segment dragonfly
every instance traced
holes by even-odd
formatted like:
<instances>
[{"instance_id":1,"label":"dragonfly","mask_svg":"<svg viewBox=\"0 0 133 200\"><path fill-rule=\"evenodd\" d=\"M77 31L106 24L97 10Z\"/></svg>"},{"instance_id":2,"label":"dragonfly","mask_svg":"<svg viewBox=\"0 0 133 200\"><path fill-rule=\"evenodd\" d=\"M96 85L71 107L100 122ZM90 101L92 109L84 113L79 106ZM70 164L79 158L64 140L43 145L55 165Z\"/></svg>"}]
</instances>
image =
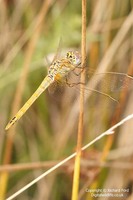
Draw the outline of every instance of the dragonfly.
<instances>
[{"instance_id":1,"label":"dragonfly","mask_svg":"<svg viewBox=\"0 0 133 200\"><path fill-rule=\"evenodd\" d=\"M86 94L88 91L92 91L100 94L110 98L112 100L118 102L118 101L109 94L108 95L109 91L112 92L117 92L122 89L126 87L129 87L129 85L133 86L133 77L127 74L123 73L113 72L99 73L95 73L94 85L98 85L96 89L93 89L93 86L89 88L86 85L86 83L80 83L82 82L74 83L69 83L67 77L72 73L70 72L74 72L75 75L79 75L81 73L75 73L76 69L81 72L85 69L81 66L81 54L77 51L68 51L64 57L60 59L54 59L48 70L48 73L38 88L29 99L18 112L9 122L6 127L5 130L7 130L25 114L25 113L35 101L47 88L49 89L52 84L57 83L61 83L62 80L65 79L65 83L70 87L71 87L82 84L84 89L85 89ZM100 84L98 81L99 77L102 80Z\"/></svg>"},{"instance_id":2,"label":"dragonfly","mask_svg":"<svg viewBox=\"0 0 133 200\"><path fill-rule=\"evenodd\" d=\"M77 68L81 68L81 56L79 52L77 51L69 51L65 54L67 55L61 59L57 59L53 61L49 68L48 73L48 74L44 79L38 88L29 99L18 112L9 122L6 127L5 130L7 130L16 122L21 118L30 107L41 94L51 85L55 82L58 82L65 77L72 71L73 71Z\"/></svg>"}]
</instances>

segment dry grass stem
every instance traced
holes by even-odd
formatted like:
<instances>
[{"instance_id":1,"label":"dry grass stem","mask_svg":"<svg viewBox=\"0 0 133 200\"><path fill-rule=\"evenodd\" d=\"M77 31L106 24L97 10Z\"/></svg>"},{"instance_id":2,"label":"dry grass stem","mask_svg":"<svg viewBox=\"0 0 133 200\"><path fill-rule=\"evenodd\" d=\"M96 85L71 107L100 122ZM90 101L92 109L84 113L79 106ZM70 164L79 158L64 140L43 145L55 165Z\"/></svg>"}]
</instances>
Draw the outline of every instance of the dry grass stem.
<instances>
[{"instance_id":1,"label":"dry grass stem","mask_svg":"<svg viewBox=\"0 0 133 200\"><path fill-rule=\"evenodd\" d=\"M42 7L38 16L38 19L35 25L35 27L38 27L35 32L34 32L32 37L27 48L25 59L23 67L22 75L19 81L14 99L12 107L12 114L10 115L14 115L17 112L20 107L21 100L23 92L25 86L29 68L33 53L41 31L41 29L43 25L43 21L46 16L47 13L50 6L51 1L47 0L48 1L44 1L44 3ZM13 143L15 132L15 126L10 130L9 129L8 134L6 140L4 159L3 163L7 165L10 161L12 153ZM4 174L4 171L1 175L0 183L1 193L0 191L0 196L1 200L4 199L5 194L8 180L8 174L6 171Z\"/></svg>"},{"instance_id":2,"label":"dry grass stem","mask_svg":"<svg viewBox=\"0 0 133 200\"><path fill-rule=\"evenodd\" d=\"M83 127L84 109L84 90L81 83L80 103L79 121L78 128L77 145L76 150L77 152L75 161L74 172L73 179L72 196L72 200L74 200L78 199L79 182L80 178L80 169L81 151L83 135ZM82 46L81 50L82 54L82 67L83 69L86 65L86 0L82 0L82 41L81 46ZM81 72L81 77L80 82L83 83L85 82L85 69L82 74Z\"/></svg>"}]
</instances>

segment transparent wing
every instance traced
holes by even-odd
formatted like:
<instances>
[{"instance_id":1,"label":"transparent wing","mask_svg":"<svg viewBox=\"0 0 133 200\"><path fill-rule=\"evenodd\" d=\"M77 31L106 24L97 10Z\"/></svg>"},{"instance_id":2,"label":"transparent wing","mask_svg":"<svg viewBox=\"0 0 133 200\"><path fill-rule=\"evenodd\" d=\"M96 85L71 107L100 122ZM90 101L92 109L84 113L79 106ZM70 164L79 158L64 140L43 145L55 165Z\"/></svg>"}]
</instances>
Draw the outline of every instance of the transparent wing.
<instances>
[{"instance_id":1,"label":"transparent wing","mask_svg":"<svg viewBox=\"0 0 133 200\"><path fill-rule=\"evenodd\" d=\"M60 37L58 45L57 50L52 62L60 57L61 55L62 44L63 42L62 43L62 38Z\"/></svg>"},{"instance_id":2,"label":"transparent wing","mask_svg":"<svg viewBox=\"0 0 133 200\"><path fill-rule=\"evenodd\" d=\"M91 78L93 79L92 84L90 84L93 89L94 87L95 86L97 90L107 93L113 93L111 94L119 92L125 88L129 88L129 89L133 88L133 77L124 73L112 72L108 72L104 73L100 73L96 74ZM89 75L87 75L87 81L88 79L87 83L89 80Z\"/></svg>"},{"instance_id":3,"label":"transparent wing","mask_svg":"<svg viewBox=\"0 0 133 200\"><path fill-rule=\"evenodd\" d=\"M60 38L59 41L56 52L53 57L53 54L51 54L47 57L45 57L45 61L48 67L47 66L47 71L48 69L52 62L53 63L57 58L58 60L61 56L62 44L62 38Z\"/></svg>"},{"instance_id":4,"label":"transparent wing","mask_svg":"<svg viewBox=\"0 0 133 200\"><path fill-rule=\"evenodd\" d=\"M95 94L103 95L104 96L110 99L118 102L120 93L126 89L126 88L131 90L132 88L133 90L133 77L124 73L110 72L106 72L108 73L100 73L93 75L95 76L90 75L90 73L86 75L86 82L84 83L81 83L78 77L77 81L74 81L72 76L71 78L70 78L66 81L70 84L67 84L67 86L72 88L72 87L77 89L75 90L79 90L79 86L82 84L82 86L84 89L86 94L92 92Z\"/></svg>"},{"instance_id":5,"label":"transparent wing","mask_svg":"<svg viewBox=\"0 0 133 200\"><path fill-rule=\"evenodd\" d=\"M49 86L48 91L50 94L54 94L54 91L55 93L57 86L58 88L57 82L56 82L54 83L53 83Z\"/></svg>"},{"instance_id":6,"label":"transparent wing","mask_svg":"<svg viewBox=\"0 0 133 200\"><path fill-rule=\"evenodd\" d=\"M48 91L50 95L57 95L57 93L62 93L64 89L65 84L61 79L60 81L56 81L49 86Z\"/></svg>"}]
</instances>

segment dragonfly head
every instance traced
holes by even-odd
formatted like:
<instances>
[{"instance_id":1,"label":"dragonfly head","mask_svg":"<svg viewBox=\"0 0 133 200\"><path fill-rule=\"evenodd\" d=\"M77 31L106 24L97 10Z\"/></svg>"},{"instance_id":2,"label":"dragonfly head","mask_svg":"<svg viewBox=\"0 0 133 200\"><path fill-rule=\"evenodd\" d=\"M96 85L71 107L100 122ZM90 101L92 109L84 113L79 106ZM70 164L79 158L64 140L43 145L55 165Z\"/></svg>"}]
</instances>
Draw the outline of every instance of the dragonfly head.
<instances>
[{"instance_id":1,"label":"dragonfly head","mask_svg":"<svg viewBox=\"0 0 133 200\"><path fill-rule=\"evenodd\" d=\"M66 55L66 57L71 63L73 65L77 67L78 66L81 64L81 56L79 52L77 51L68 51Z\"/></svg>"}]
</instances>

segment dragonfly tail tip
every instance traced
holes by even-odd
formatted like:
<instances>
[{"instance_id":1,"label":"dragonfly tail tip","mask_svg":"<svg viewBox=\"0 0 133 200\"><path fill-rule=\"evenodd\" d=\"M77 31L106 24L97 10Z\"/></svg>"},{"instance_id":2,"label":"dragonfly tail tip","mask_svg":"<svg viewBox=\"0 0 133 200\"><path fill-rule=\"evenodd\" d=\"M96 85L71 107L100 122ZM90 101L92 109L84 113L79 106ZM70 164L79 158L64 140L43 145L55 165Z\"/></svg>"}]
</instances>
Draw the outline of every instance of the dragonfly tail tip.
<instances>
[{"instance_id":1,"label":"dragonfly tail tip","mask_svg":"<svg viewBox=\"0 0 133 200\"><path fill-rule=\"evenodd\" d=\"M10 127L9 124L7 124L7 126L5 128L6 132Z\"/></svg>"}]
</instances>

